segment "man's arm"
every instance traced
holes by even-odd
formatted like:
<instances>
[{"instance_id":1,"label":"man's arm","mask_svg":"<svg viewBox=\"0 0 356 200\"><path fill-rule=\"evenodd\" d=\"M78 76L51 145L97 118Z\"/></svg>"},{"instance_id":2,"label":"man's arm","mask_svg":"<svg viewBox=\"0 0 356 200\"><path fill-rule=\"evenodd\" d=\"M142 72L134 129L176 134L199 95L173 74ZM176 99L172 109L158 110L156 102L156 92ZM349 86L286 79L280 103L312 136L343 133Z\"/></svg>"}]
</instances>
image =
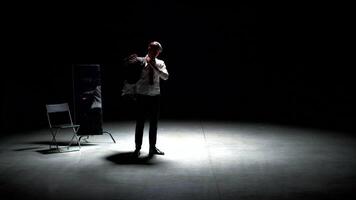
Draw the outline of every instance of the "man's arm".
<instances>
[{"instance_id":1,"label":"man's arm","mask_svg":"<svg viewBox=\"0 0 356 200\"><path fill-rule=\"evenodd\" d=\"M137 62L137 58L138 58L137 54L131 54L130 56L125 58L124 60L125 64L132 64L136 62Z\"/></svg>"},{"instance_id":2,"label":"man's arm","mask_svg":"<svg viewBox=\"0 0 356 200\"><path fill-rule=\"evenodd\" d=\"M160 67L157 67L157 64L153 64L152 62L147 62L149 67L151 67L159 74L160 78L164 79L162 80L167 80L169 78L169 74L166 68L166 66L164 62L162 60L162 63Z\"/></svg>"}]
</instances>

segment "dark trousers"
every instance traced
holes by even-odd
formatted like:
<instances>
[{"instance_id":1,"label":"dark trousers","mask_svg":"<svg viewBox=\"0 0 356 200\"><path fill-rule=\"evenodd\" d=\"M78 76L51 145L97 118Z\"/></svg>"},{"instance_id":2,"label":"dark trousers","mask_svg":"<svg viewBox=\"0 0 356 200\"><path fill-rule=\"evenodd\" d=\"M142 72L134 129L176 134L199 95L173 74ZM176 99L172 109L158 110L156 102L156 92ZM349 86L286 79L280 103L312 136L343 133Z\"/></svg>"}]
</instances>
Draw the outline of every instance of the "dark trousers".
<instances>
[{"instance_id":1,"label":"dark trousers","mask_svg":"<svg viewBox=\"0 0 356 200\"><path fill-rule=\"evenodd\" d=\"M149 121L149 140L150 148L155 148L156 144L157 136L157 127L159 114L160 100L160 96L137 95L136 100L136 120L135 139L136 149L141 149L142 142L144 130L144 126L146 119Z\"/></svg>"}]
</instances>

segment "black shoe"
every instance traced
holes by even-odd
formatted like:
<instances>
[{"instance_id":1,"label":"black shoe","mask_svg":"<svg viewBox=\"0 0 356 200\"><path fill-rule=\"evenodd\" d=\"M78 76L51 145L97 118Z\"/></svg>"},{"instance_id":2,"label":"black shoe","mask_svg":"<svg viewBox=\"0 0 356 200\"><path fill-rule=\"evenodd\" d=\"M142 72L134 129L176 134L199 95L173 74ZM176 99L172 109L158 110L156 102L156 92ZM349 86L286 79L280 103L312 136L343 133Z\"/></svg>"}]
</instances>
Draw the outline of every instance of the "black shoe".
<instances>
[{"instance_id":1,"label":"black shoe","mask_svg":"<svg viewBox=\"0 0 356 200\"><path fill-rule=\"evenodd\" d=\"M152 148L151 150L150 148L149 155L153 156L151 155L164 155L165 153L161 151L157 148Z\"/></svg>"},{"instance_id":2,"label":"black shoe","mask_svg":"<svg viewBox=\"0 0 356 200\"><path fill-rule=\"evenodd\" d=\"M140 151L141 150L137 149L133 152L133 156L135 157L139 157L140 155Z\"/></svg>"}]
</instances>

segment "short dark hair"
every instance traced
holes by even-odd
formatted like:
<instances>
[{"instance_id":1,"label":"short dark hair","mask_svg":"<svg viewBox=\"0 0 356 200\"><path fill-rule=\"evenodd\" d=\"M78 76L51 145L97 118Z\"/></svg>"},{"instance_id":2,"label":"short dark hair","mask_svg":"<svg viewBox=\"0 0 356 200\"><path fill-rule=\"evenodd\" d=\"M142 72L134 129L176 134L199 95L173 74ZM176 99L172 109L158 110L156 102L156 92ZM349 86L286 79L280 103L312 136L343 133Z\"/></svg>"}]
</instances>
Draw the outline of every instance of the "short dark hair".
<instances>
[{"instance_id":1,"label":"short dark hair","mask_svg":"<svg viewBox=\"0 0 356 200\"><path fill-rule=\"evenodd\" d=\"M161 44L159 42L155 41L151 42L150 41L148 48L149 49L159 50L161 53L163 49Z\"/></svg>"}]
</instances>

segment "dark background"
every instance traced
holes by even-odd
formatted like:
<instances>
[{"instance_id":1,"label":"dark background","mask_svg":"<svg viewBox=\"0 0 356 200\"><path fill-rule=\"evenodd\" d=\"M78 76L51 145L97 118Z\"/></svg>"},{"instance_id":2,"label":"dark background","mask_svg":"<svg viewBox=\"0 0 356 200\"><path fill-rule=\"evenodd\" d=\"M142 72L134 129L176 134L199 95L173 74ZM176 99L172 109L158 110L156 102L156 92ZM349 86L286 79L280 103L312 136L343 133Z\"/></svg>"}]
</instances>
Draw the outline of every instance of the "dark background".
<instances>
[{"instance_id":1,"label":"dark background","mask_svg":"<svg viewBox=\"0 0 356 200\"><path fill-rule=\"evenodd\" d=\"M7 61L2 64L1 133L46 127L45 104L72 100L72 88L71 65L77 63L97 63L102 64L104 121L132 120L132 113L121 97L122 78L122 59L133 52L145 56L148 42L154 40L160 41L164 49L160 56L166 63L170 76L169 81L162 81L161 89L162 95L161 118L170 119L232 120L288 124L340 130L354 132L355 109L353 65L346 62L350 55L347 51L351 41L349 37L352 23L348 23L350 13L347 9L347 5L319 5L301 4L259 5L243 3L238 4L226 3L183 3L176 1L163 2L151 1L140 2L126 3L121 2L109 9L92 6L46 6L41 9L16 8L3 25L3 55Z\"/></svg>"}]
</instances>

